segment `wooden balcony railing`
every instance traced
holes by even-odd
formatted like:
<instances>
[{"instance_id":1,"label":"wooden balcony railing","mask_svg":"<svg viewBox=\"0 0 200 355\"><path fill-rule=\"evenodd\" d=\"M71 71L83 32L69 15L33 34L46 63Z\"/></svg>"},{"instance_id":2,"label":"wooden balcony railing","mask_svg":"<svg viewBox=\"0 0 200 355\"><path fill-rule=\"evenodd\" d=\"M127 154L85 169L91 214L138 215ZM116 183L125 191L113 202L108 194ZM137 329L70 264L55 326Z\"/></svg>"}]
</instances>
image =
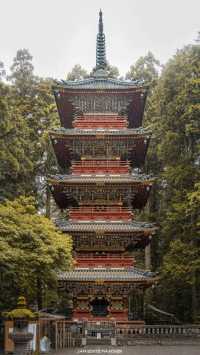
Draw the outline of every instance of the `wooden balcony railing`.
<instances>
[{"instance_id":1,"label":"wooden balcony railing","mask_svg":"<svg viewBox=\"0 0 200 355\"><path fill-rule=\"evenodd\" d=\"M128 124L128 123L127 119L120 116L115 116L113 117L107 116L101 115L103 116L94 116L84 117L78 118L73 121L73 126L74 128L85 129L96 129L100 128L105 129L103 128L110 129L120 129L127 128Z\"/></svg>"},{"instance_id":2,"label":"wooden balcony railing","mask_svg":"<svg viewBox=\"0 0 200 355\"><path fill-rule=\"evenodd\" d=\"M106 253L106 255L99 255L95 253L94 254L92 253L84 253L84 255L77 254L76 257L79 259L94 259L92 258L99 259L97 258L102 259L117 259L122 260L120 259L125 260L133 260L133 258L134 257L130 256L114 255L110 253Z\"/></svg>"},{"instance_id":3,"label":"wooden balcony railing","mask_svg":"<svg viewBox=\"0 0 200 355\"><path fill-rule=\"evenodd\" d=\"M97 220L119 221L117 220L131 221L133 218L133 213L131 210L121 207L115 206L117 207L104 207L100 209L93 207L89 207L71 208L69 211L69 220L73 221L78 220L76 221L89 220L94 220L99 221Z\"/></svg>"},{"instance_id":4,"label":"wooden balcony railing","mask_svg":"<svg viewBox=\"0 0 200 355\"><path fill-rule=\"evenodd\" d=\"M72 165L71 169L71 173L75 175L84 174L97 174L101 173L106 174L128 174L130 171L130 166L128 162L121 161L107 160L84 160L86 161L77 162L73 162Z\"/></svg>"},{"instance_id":5,"label":"wooden balcony railing","mask_svg":"<svg viewBox=\"0 0 200 355\"><path fill-rule=\"evenodd\" d=\"M118 257L110 255L104 256L99 256L93 255L95 256L89 256L85 255L85 256L76 257L75 262L76 267L127 267L125 268L133 267L135 263L135 260L131 257Z\"/></svg>"}]
</instances>

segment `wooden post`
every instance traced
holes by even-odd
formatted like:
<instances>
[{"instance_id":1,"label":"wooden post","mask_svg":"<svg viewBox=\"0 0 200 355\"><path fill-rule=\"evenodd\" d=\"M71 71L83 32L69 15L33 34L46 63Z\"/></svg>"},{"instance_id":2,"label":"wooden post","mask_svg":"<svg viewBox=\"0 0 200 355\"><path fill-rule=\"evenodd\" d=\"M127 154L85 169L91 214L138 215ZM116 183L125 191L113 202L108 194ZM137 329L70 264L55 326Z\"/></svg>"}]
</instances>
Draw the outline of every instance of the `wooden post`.
<instances>
[{"instance_id":1,"label":"wooden post","mask_svg":"<svg viewBox=\"0 0 200 355\"><path fill-rule=\"evenodd\" d=\"M145 248L145 269L147 270L151 270L151 247L150 242Z\"/></svg>"},{"instance_id":2,"label":"wooden post","mask_svg":"<svg viewBox=\"0 0 200 355\"><path fill-rule=\"evenodd\" d=\"M12 353L14 350L14 344L12 340L12 339L9 338L9 332L13 331L13 321L9 320L6 320L4 323L5 330L4 333L4 347L5 353Z\"/></svg>"},{"instance_id":3,"label":"wooden post","mask_svg":"<svg viewBox=\"0 0 200 355\"><path fill-rule=\"evenodd\" d=\"M40 350L40 332L41 330L40 325L40 321L38 318L36 325L37 324L36 340L36 352L38 352L39 354Z\"/></svg>"},{"instance_id":4,"label":"wooden post","mask_svg":"<svg viewBox=\"0 0 200 355\"><path fill-rule=\"evenodd\" d=\"M58 334L57 335L58 331L57 326L57 320L55 323L55 348L56 352L58 348L57 344L58 346L57 342L57 338Z\"/></svg>"}]
</instances>

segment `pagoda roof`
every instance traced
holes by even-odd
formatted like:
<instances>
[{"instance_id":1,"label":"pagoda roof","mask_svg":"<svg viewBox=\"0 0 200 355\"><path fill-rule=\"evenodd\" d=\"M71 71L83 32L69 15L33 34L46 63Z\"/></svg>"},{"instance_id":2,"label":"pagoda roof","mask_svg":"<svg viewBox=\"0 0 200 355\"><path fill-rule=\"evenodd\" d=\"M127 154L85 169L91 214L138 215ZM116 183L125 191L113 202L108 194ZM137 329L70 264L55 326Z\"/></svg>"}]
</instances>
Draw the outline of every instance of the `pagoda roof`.
<instances>
[{"instance_id":1,"label":"pagoda roof","mask_svg":"<svg viewBox=\"0 0 200 355\"><path fill-rule=\"evenodd\" d=\"M65 89L89 89L102 90L123 89L127 90L128 89L134 89L143 88L144 90L143 82L138 80L130 81L132 80L122 80L99 76L101 77L92 77L81 80L69 81L62 80L58 81L56 81L56 85L53 89L61 87Z\"/></svg>"},{"instance_id":2,"label":"pagoda roof","mask_svg":"<svg viewBox=\"0 0 200 355\"><path fill-rule=\"evenodd\" d=\"M126 267L116 268L107 268L101 267L95 268L89 267L91 268L75 268L74 270L65 272L61 272L58 276L59 281L96 281L118 281L131 282L151 281L155 280L155 274L151 272L138 269L134 267L124 268Z\"/></svg>"},{"instance_id":3,"label":"pagoda roof","mask_svg":"<svg viewBox=\"0 0 200 355\"><path fill-rule=\"evenodd\" d=\"M106 183L110 184L121 183L127 184L127 183L131 184L132 183L140 183L150 185L152 184L154 180L151 176L143 174L123 174L125 175L119 174L96 174L70 175L61 175L57 174L59 175L51 175L48 180L49 183L57 183L66 184L64 183L71 184L91 184Z\"/></svg>"},{"instance_id":4,"label":"pagoda roof","mask_svg":"<svg viewBox=\"0 0 200 355\"><path fill-rule=\"evenodd\" d=\"M76 85L79 82L70 82L70 85L60 83L59 85L53 87L53 90L62 126L66 128L73 128L73 121L78 116L83 116L88 113L101 114L115 113L120 115L126 113L128 120L129 128L141 127L143 115L147 94L147 90L145 87L137 85L122 85L122 87L116 85L114 90L113 89L109 79L102 79L107 89L96 86L95 85L89 89L86 89L87 85L85 87ZM95 83L97 79L93 79L93 83ZM111 79L113 83L115 79Z\"/></svg>"},{"instance_id":5,"label":"pagoda roof","mask_svg":"<svg viewBox=\"0 0 200 355\"><path fill-rule=\"evenodd\" d=\"M140 174L131 175L129 174L86 174L80 175L56 175L48 177L48 183L56 203L62 209L68 208L71 206L75 207L84 201L85 204L88 204L90 200L87 200L88 196L88 190L91 193L95 193L97 185L101 188L103 187L102 194L102 202L110 196L112 201L114 201L113 193L115 188L117 195L118 187L122 188L121 196L123 200L123 203L129 203L134 207L132 208L140 209L145 206L149 196L153 182L153 179L146 175ZM85 188L87 185L87 194Z\"/></svg>"},{"instance_id":6,"label":"pagoda roof","mask_svg":"<svg viewBox=\"0 0 200 355\"><path fill-rule=\"evenodd\" d=\"M127 152L121 151L121 158L129 161L132 167L141 167L144 163L146 154L151 136L150 132L142 128L134 129L112 130L101 130L95 129L89 130L69 129L61 128L49 132L53 147L58 163L64 170L70 167L73 160L77 160L81 161L82 153L81 155L82 149L78 143L84 144L86 145L85 152L88 160L97 160L102 159L104 155L106 160L111 160L113 159L112 155L106 156L107 152L106 147L112 140L113 150L115 152L115 145L119 142L124 141L128 143ZM87 147L90 143L95 144L95 154L92 156L89 148L90 154L87 156ZM98 150L97 146L101 144L101 140L105 141L104 150L100 149ZM97 153L101 154L101 158Z\"/></svg>"},{"instance_id":7,"label":"pagoda roof","mask_svg":"<svg viewBox=\"0 0 200 355\"><path fill-rule=\"evenodd\" d=\"M149 138L150 135L151 137L151 132L142 127L133 129L79 129L77 128L69 129L62 127L49 131L50 136L54 137L55 136L61 137L76 136L94 136L98 135L111 136L132 136L140 138L141 137L145 137Z\"/></svg>"},{"instance_id":8,"label":"pagoda roof","mask_svg":"<svg viewBox=\"0 0 200 355\"><path fill-rule=\"evenodd\" d=\"M119 232L117 233L124 232L149 232L149 234L151 234L155 232L157 228L154 224L146 222L141 222L137 221L127 222L125 223L120 221L118 222L97 221L95 222L94 220L90 221L80 222L70 222L64 218L60 218L55 220L56 225L64 232L95 232L99 231L104 232Z\"/></svg>"}]
</instances>

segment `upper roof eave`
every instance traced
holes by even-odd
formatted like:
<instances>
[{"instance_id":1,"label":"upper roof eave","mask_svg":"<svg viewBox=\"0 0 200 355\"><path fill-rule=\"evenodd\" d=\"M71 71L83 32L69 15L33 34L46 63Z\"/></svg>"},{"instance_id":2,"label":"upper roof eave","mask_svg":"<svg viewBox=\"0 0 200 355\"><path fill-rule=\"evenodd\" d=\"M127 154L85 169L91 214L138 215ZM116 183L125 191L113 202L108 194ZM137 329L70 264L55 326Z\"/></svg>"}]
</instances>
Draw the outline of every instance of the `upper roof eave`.
<instances>
[{"instance_id":1,"label":"upper roof eave","mask_svg":"<svg viewBox=\"0 0 200 355\"><path fill-rule=\"evenodd\" d=\"M108 183L112 184L117 183L124 183L128 184L135 183L151 185L155 180L155 178L149 175L141 174L122 175L116 174L92 174L84 175L86 174L80 175L64 175L59 174L55 175L49 175L47 180L49 184L70 183L79 183L83 184L88 183Z\"/></svg>"},{"instance_id":2,"label":"upper roof eave","mask_svg":"<svg viewBox=\"0 0 200 355\"><path fill-rule=\"evenodd\" d=\"M55 83L53 86L53 90L55 90L59 88L66 89L74 90L81 89L102 90L111 90L116 89L120 90L139 89L148 90L148 86L143 83L145 82L137 80L133 81L129 80L122 80L111 78L106 78L102 77L98 78L94 77L89 77L91 78L83 79L84 80L67 81L63 80L55 81Z\"/></svg>"},{"instance_id":3,"label":"upper roof eave","mask_svg":"<svg viewBox=\"0 0 200 355\"><path fill-rule=\"evenodd\" d=\"M81 222L69 222L69 221L62 218L58 218L60 219L55 219L54 221L58 228L64 232L72 233L75 232L95 232L100 231L117 233L126 232L138 233L139 232L147 232L150 234L154 234L158 228L155 224L147 222L132 221L127 223L123 222L102 222L98 221L94 222L95 221Z\"/></svg>"},{"instance_id":4,"label":"upper roof eave","mask_svg":"<svg viewBox=\"0 0 200 355\"><path fill-rule=\"evenodd\" d=\"M116 129L76 129L67 129L62 127L57 129L51 130L49 131L49 135L52 136L64 137L71 136L80 136L78 135L85 136L99 135L110 136L136 136L140 137L145 136L145 137L153 135L152 134L152 132L141 127L139 128L115 130Z\"/></svg>"},{"instance_id":5,"label":"upper roof eave","mask_svg":"<svg viewBox=\"0 0 200 355\"><path fill-rule=\"evenodd\" d=\"M89 268L91 269L83 268L76 268L73 270L65 272L61 272L59 275L59 281L93 281L100 280L114 282L118 281L129 282L141 282L156 281L156 274L149 271L144 271L133 267L131 268Z\"/></svg>"}]
</instances>

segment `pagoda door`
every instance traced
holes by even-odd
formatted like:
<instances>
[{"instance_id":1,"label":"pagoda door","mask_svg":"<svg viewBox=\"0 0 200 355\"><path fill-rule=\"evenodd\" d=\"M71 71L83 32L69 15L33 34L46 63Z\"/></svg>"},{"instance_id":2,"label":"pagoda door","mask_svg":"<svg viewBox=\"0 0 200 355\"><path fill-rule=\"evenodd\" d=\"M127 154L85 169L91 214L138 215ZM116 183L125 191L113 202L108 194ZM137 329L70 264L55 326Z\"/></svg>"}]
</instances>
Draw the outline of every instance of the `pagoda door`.
<instances>
[{"instance_id":1,"label":"pagoda door","mask_svg":"<svg viewBox=\"0 0 200 355\"><path fill-rule=\"evenodd\" d=\"M92 307L92 314L97 317L102 317L107 316L108 312L108 308L109 302L103 297L97 297L90 303Z\"/></svg>"}]
</instances>

